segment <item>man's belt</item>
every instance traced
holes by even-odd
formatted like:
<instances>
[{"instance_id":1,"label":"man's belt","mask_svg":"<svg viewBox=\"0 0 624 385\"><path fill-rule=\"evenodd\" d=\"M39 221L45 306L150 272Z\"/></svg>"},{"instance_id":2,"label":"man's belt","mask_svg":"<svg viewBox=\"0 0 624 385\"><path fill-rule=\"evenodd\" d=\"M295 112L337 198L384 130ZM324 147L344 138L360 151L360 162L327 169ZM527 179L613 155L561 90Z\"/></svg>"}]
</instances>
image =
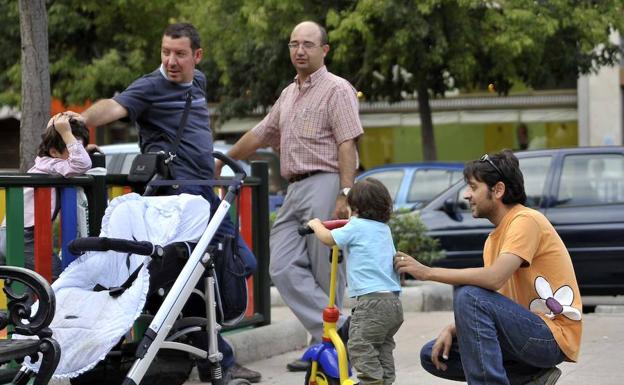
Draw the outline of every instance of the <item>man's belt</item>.
<instances>
[{"instance_id":1,"label":"man's belt","mask_svg":"<svg viewBox=\"0 0 624 385\"><path fill-rule=\"evenodd\" d=\"M289 183L294 183L305 179L321 172L320 170L316 170L318 171L313 171L305 173L294 175L288 179Z\"/></svg>"}]
</instances>

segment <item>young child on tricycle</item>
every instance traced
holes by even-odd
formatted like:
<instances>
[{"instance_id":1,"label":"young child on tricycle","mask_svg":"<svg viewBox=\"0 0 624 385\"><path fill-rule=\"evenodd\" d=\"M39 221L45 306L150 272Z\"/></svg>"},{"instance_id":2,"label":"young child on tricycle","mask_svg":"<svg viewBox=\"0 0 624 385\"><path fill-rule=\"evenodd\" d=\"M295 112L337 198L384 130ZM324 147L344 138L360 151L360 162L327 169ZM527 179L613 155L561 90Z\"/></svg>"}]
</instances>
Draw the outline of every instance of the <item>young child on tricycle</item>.
<instances>
[{"instance_id":1,"label":"young child on tricycle","mask_svg":"<svg viewBox=\"0 0 624 385\"><path fill-rule=\"evenodd\" d=\"M394 246L390 229L387 224L392 212L392 200L386 187L376 179L367 178L355 184L348 194L347 201L351 211L351 216L347 224L342 227L330 230L317 218L311 220L307 223L320 241L329 246L336 245L346 253L348 296L357 299L351 315L347 347L350 361L356 370L359 383L387 385L393 383L395 379L394 361L392 352L395 347L394 336L403 322L403 311L399 296L401 289L398 275L393 267L393 257L396 251Z\"/></svg>"}]
</instances>

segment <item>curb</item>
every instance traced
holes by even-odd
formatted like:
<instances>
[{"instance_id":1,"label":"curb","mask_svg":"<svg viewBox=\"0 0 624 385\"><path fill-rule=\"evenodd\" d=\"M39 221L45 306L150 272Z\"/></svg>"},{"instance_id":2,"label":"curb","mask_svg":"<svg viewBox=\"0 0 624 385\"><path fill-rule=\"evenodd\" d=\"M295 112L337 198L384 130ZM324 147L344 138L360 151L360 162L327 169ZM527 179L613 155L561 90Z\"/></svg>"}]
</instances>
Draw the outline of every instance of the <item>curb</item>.
<instances>
[{"instance_id":1,"label":"curb","mask_svg":"<svg viewBox=\"0 0 624 385\"><path fill-rule=\"evenodd\" d=\"M401 300L404 312L413 312L436 311L452 310L452 286L445 284L434 282L416 282L408 281L407 286L402 287ZM271 298L271 307L286 306L275 286L270 288ZM355 302L352 298L345 297L343 302L345 308L352 308Z\"/></svg>"},{"instance_id":2,"label":"curb","mask_svg":"<svg viewBox=\"0 0 624 385\"><path fill-rule=\"evenodd\" d=\"M246 330L236 333L228 334L225 338L233 347L237 362L243 364L263 359L306 347L308 343L308 333L297 319L293 318L279 321L266 326Z\"/></svg>"}]
</instances>

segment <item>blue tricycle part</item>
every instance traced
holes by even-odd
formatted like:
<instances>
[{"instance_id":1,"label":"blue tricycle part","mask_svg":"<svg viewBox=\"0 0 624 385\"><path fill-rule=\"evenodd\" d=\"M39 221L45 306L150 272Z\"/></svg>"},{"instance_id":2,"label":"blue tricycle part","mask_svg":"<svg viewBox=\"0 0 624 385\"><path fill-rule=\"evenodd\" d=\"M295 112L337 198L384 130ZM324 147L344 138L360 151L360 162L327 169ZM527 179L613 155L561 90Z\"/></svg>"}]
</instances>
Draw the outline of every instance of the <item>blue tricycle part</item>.
<instances>
[{"instance_id":1,"label":"blue tricycle part","mask_svg":"<svg viewBox=\"0 0 624 385\"><path fill-rule=\"evenodd\" d=\"M337 351L331 342L324 342L312 346L308 348L302 357L302 361L317 361L321 370L328 376L334 378L339 379L340 377ZM348 365L348 376L352 376L350 364Z\"/></svg>"}]
</instances>

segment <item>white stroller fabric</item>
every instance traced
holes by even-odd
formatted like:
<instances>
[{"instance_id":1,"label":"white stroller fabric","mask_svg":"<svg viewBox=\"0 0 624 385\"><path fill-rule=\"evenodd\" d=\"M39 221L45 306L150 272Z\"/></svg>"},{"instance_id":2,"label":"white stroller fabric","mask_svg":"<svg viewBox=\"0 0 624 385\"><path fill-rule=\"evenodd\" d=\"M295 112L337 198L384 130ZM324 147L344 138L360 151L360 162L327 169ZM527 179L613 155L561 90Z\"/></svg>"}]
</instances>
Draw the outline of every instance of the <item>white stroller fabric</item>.
<instances>
[{"instance_id":1,"label":"white stroller fabric","mask_svg":"<svg viewBox=\"0 0 624 385\"><path fill-rule=\"evenodd\" d=\"M50 326L54 337L61 345L61 360L54 374L55 378L75 377L92 368L108 353L131 328L144 307L149 284L149 276L146 263L141 269L133 285L116 298L110 296L108 291L93 292L94 285L99 284L107 288L121 286L140 264L150 257L113 252L89 252L72 262L52 286L56 296L56 314ZM118 238L152 242L162 246L175 242L188 241L197 242L206 229L210 218L210 204L202 197L186 194L175 196L145 197L132 193L111 200L102 221L101 237ZM26 364L36 371L39 363Z\"/></svg>"}]
</instances>

